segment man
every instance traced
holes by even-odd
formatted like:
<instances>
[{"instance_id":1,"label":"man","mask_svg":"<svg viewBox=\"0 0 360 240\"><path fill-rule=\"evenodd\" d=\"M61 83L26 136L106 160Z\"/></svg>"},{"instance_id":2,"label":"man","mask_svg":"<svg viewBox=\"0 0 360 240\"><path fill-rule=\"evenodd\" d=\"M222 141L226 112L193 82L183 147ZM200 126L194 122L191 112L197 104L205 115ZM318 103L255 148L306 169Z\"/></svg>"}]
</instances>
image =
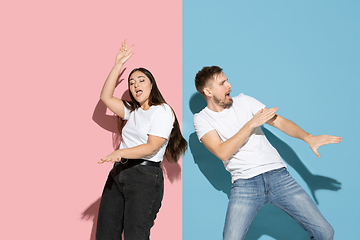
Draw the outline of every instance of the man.
<instances>
[{"instance_id":1,"label":"man","mask_svg":"<svg viewBox=\"0 0 360 240\"><path fill-rule=\"evenodd\" d=\"M292 137L298 138L306 142L318 157L320 156L317 150L320 146L331 143L337 143L341 141L341 137L325 135L314 136L306 132L294 123L276 114L277 107L267 109L262 103L251 97L241 94L235 98L230 98L231 86L221 68L216 66L202 68L195 77L195 84L198 92L202 94L207 102L207 107L194 116L194 126L199 139L207 149L223 161L225 168L231 173L233 185L226 215L223 237L224 240L239 240L244 239L251 223L257 212L265 203L270 203L282 209L297 221L309 234L313 239L333 239L334 231L330 224L324 218L310 197L292 178L286 170L286 165L274 147L269 143L260 127L265 123L275 127Z\"/></svg>"}]
</instances>

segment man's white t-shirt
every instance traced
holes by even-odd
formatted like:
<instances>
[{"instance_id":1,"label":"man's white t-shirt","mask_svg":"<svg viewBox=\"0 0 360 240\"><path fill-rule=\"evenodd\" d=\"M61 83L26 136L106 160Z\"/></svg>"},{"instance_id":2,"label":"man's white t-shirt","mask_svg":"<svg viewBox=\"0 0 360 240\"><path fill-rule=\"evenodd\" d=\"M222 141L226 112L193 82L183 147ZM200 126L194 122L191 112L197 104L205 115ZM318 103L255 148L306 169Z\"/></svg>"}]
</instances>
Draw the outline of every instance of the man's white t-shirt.
<instances>
[{"instance_id":1,"label":"man's white t-shirt","mask_svg":"<svg viewBox=\"0 0 360 240\"><path fill-rule=\"evenodd\" d=\"M161 137L167 139L167 140L160 148L157 153L141 158L151 161L158 162L162 161L173 125L175 119L172 110L169 105L165 104L160 105L152 106L147 110L145 110L138 108L131 112L124 106L125 112L124 120L128 120L122 130L122 140L120 144L120 149L135 147L139 145L147 143L148 137L150 135Z\"/></svg>"},{"instance_id":2,"label":"man's white t-shirt","mask_svg":"<svg viewBox=\"0 0 360 240\"><path fill-rule=\"evenodd\" d=\"M248 179L268 171L280 168L286 166L278 152L269 142L260 127L256 127L252 132L241 147L226 161L223 162L225 167L231 174L233 182L238 179ZM194 126L199 139L201 139L207 133L213 130L216 130L222 142L224 142L234 136L257 112L266 106L254 98L243 94L241 94L233 98L233 105L229 108L227 108L220 112L215 112L206 107L200 112L194 115Z\"/></svg>"}]
</instances>

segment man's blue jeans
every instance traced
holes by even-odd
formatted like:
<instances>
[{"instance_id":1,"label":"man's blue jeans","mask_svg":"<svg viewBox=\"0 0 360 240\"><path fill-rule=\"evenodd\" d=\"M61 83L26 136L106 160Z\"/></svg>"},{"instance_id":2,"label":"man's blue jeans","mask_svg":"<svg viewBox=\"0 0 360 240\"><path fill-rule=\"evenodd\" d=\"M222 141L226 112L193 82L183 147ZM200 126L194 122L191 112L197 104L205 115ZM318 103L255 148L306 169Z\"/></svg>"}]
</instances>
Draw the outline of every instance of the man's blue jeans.
<instances>
[{"instance_id":1,"label":"man's blue jeans","mask_svg":"<svg viewBox=\"0 0 360 240\"><path fill-rule=\"evenodd\" d=\"M329 240L333 239L334 231L330 224L324 218L310 197L290 175L285 168L280 168L259 175L249 179L239 179L234 182L233 185L227 211L223 235L223 240L242 240L244 239L252 221L256 214L265 203L270 203L282 209L298 222L298 224L308 232L311 238L319 240Z\"/></svg>"}]
</instances>

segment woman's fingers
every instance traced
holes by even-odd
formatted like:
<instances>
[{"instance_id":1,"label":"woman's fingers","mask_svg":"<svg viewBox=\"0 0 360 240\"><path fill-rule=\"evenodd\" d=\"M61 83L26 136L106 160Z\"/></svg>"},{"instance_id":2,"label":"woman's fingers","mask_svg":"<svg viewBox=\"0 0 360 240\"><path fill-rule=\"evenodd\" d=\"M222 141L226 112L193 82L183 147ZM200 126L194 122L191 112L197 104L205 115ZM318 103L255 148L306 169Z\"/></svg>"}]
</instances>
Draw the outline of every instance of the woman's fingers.
<instances>
[{"instance_id":1,"label":"woman's fingers","mask_svg":"<svg viewBox=\"0 0 360 240\"><path fill-rule=\"evenodd\" d=\"M116 63L120 63L124 64L134 53L130 51L132 51L135 45L132 45L128 51L127 47L127 43L125 39L121 44L120 52L117 54L116 59Z\"/></svg>"},{"instance_id":2,"label":"woman's fingers","mask_svg":"<svg viewBox=\"0 0 360 240\"><path fill-rule=\"evenodd\" d=\"M112 162L110 163L120 162L121 160L121 158L113 156L110 156L110 155L106 157L101 159L98 163L101 164L105 162Z\"/></svg>"},{"instance_id":3,"label":"woman's fingers","mask_svg":"<svg viewBox=\"0 0 360 240\"><path fill-rule=\"evenodd\" d=\"M121 43L120 52L122 52L124 48L124 42Z\"/></svg>"},{"instance_id":4,"label":"woman's fingers","mask_svg":"<svg viewBox=\"0 0 360 240\"><path fill-rule=\"evenodd\" d=\"M111 161L111 157L109 156L103 158L97 163L101 164L105 162L110 162Z\"/></svg>"},{"instance_id":5,"label":"woman's fingers","mask_svg":"<svg viewBox=\"0 0 360 240\"><path fill-rule=\"evenodd\" d=\"M135 45L132 45L130 49L128 51L130 54ZM132 54L133 54L133 53L132 52Z\"/></svg>"},{"instance_id":6,"label":"woman's fingers","mask_svg":"<svg viewBox=\"0 0 360 240\"><path fill-rule=\"evenodd\" d=\"M105 162L102 158L98 163L101 164Z\"/></svg>"}]
</instances>

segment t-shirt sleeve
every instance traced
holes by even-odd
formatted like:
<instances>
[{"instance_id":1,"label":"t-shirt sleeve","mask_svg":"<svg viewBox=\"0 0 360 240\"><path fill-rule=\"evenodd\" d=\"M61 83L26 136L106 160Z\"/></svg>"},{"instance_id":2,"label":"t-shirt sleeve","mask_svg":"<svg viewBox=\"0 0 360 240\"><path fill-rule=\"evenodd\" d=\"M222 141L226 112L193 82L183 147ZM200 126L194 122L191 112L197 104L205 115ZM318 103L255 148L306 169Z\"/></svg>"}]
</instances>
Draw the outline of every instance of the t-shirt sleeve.
<instances>
[{"instance_id":1,"label":"t-shirt sleeve","mask_svg":"<svg viewBox=\"0 0 360 240\"><path fill-rule=\"evenodd\" d=\"M174 121L175 120L174 115L171 109L168 105L164 104L162 105L158 105L156 111L155 110L152 118L152 122L148 135L158 136L163 138L168 139L172 130Z\"/></svg>"},{"instance_id":2,"label":"t-shirt sleeve","mask_svg":"<svg viewBox=\"0 0 360 240\"><path fill-rule=\"evenodd\" d=\"M244 96L245 98L248 103L250 110L254 116L259 110L266 108L265 107L267 106L265 105L256 99L252 97L245 95Z\"/></svg>"},{"instance_id":3,"label":"t-shirt sleeve","mask_svg":"<svg viewBox=\"0 0 360 240\"><path fill-rule=\"evenodd\" d=\"M124 104L124 116L123 120L128 120L129 119L130 111Z\"/></svg>"},{"instance_id":4,"label":"t-shirt sleeve","mask_svg":"<svg viewBox=\"0 0 360 240\"><path fill-rule=\"evenodd\" d=\"M209 124L209 122L198 114L196 114L194 115L193 124L198 137L199 141L201 141L201 138L207 133L215 129Z\"/></svg>"}]
</instances>

